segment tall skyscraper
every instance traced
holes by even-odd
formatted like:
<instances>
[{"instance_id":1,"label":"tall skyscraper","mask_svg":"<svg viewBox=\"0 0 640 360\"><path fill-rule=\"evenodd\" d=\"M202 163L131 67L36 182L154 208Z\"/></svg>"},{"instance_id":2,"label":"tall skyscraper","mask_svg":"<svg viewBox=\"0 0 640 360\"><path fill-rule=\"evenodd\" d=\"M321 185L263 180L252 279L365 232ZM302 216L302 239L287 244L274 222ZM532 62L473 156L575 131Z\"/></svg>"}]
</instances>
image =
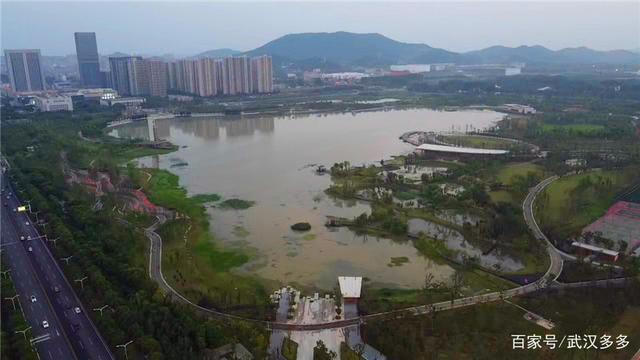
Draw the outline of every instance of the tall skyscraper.
<instances>
[{"instance_id":1,"label":"tall skyscraper","mask_svg":"<svg viewBox=\"0 0 640 360\"><path fill-rule=\"evenodd\" d=\"M79 72L82 85L86 87L102 87L103 85L101 79L98 50L97 47L96 36L94 32L74 32Z\"/></svg>"},{"instance_id":2,"label":"tall skyscraper","mask_svg":"<svg viewBox=\"0 0 640 360\"><path fill-rule=\"evenodd\" d=\"M7 64L12 89L16 92L24 92L41 91L45 90L45 82L41 64L40 49L30 49L28 50L5 50L5 60Z\"/></svg>"},{"instance_id":3,"label":"tall skyscraper","mask_svg":"<svg viewBox=\"0 0 640 360\"><path fill-rule=\"evenodd\" d=\"M109 61L111 73L111 80L112 86L119 94L127 96L136 95L140 95L139 86L142 82L137 78L136 73L136 62L143 59L140 57L132 57L128 56L126 57L110 57Z\"/></svg>"}]
</instances>

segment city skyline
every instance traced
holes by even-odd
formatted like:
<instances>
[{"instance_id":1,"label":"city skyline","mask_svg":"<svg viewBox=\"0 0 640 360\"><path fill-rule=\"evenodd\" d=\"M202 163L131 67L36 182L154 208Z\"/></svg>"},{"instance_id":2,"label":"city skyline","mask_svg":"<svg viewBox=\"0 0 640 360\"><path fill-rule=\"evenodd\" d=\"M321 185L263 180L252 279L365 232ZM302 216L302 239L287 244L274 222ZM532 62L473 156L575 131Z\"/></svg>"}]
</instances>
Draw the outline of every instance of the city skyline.
<instances>
[{"instance_id":1,"label":"city skyline","mask_svg":"<svg viewBox=\"0 0 640 360\"><path fill-rule=\"evenodd\" d=\"M512 3L472 2L462 4L420 3L409 6L405 3L345 3L338 7L316 3L288 3L285 8L279 3L263 2L251 4L167 2L75 3L71 6L61 6L62 2L2 2L3 48L40 48L45 55L67 55L73 53L74 45L69 34L79 31L94 31L100 34L102 54L118 53L155 55L170 54L186 56L217 48L230 48L242 51L250 50L288 33L346 31L364 33L379 33L402 42L422 43L457 52L476 50L495 45L513 46L526 45L540 45L553 49L584 46L599 50L636 49L640 44L637 34L640 27L636 15L640 10L640 4L631 2L545 3L516 2ZM121 26L113 27L106 21L111 15L119 17ZM50 20L56 13L66 19L51 28ZM237 19L240 12L245 20L242 24L230 23L229 19ZM149 8L153 3L154 17L143 16ZM575 12L577 5L582 9L578 17ZM495 13L500 13L500 21L496 21ZM187 23L178 20L185 18L192 19ZM27 13L31 21L23 21ZM215 14L216 21L207 21ZM118 11L124 7L128 8L126 12ZM544 15L544 24L539 23Z\"/></svg>"}]
</instances>

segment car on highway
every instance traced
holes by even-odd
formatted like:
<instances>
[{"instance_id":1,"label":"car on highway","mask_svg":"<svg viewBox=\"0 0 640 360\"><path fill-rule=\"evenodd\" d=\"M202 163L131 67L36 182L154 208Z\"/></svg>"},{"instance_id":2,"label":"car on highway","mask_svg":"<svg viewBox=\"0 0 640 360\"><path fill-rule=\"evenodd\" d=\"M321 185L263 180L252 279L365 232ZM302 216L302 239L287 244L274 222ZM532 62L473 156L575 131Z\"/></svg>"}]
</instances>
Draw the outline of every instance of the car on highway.
<instances>
[{"instance_id":1,"label":"car on highway","mask_svg":"<svg viewBox=\"0 0 640 360\"><path fill-rule=\"evenodd\" d=\"M74 310L76 314L80 314L81 313L81 309L79 307L75 307Z\"/></svg>"},{"instance_id":2,"label":"car on highway","mask_svg":"<svg viewBox=\"0 0 640 360\"><path fill-rule=\"evenodd\" d=\"M34 251L33 250L33 249L30 245L28 248L29 253L30 252Z\"/></svg>"},{"instance_id":3,"label":"car on highway","mask_svg":"<svg viewBox=\"0 0 640 360\"><path fill-rule=\"evenodd\" d=\"M45 328L45 329L49 327L49 324L45 319L42 323L43 328Z\"/></svg>"},{"instance_id":4,"label":"car on highway","mask_svg":"<svg viewBox=\"0 0 640 360\"><path fill-rule=\"evenodd\" d=\"M59 285L58 287L57 285L53 287L55 293L59 293L60 291Z\"/></svg>"},{"instance_id":5,"label":"car on highway","mask_svg":"<svg viewBox=\"0 0 640 360\"><path fill-rule=\"evenodd\" d=\"M28 221L24 223L26 224L24 225L27 225L28 227L29 223Z\"/></svg>"},{"instance_id":6,"label":"car on highway","mask_svg":"<svg viewBox=\"0 0 640 360\"><path fill-rule=\"evenodd\" d=\"M32 303L35 303L37 300L36 296L34 295L33 294L30 298Z\"/></svg>"},{"instance_id":7,"label":"car on highway","mask_svg":"<svg viewBox=\"0 0 640 360\"><path fill-rule=\"evenodd\" d=\"M25 240L25 237L24 236L20 236L20 240L23 241Z\"/></svg>"}]
</instances>

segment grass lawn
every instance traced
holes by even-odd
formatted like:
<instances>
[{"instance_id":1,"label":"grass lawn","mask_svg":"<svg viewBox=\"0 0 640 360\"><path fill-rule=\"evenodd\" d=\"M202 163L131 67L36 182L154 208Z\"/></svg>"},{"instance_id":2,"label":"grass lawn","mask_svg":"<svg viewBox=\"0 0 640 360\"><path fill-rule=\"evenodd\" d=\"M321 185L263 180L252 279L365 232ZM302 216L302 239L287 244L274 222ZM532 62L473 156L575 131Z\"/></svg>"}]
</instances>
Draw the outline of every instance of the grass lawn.
<instances>
[{"instance_id":1,"label":"grass lawn","mask_svg":"<svg viewBox=\"0 0 640 360\"><path fill-rule=\"evenodd\" d=\"M579 135L596 135L599 133L604 132L606 126L594 124L574 124L562 125L542 124L541 129L542 133L565 133Z\"/></svg>"},{"instance_id":2,"label":"grass lawn","mask_svg":"<svg viewBox=\"0 0 640 360\"><path fill-rule=\"evenodd\" d=\"M282 348L282 355L285 359L290 360L296 360L297 358L297 354L298 344L294 341L287 337L286 336L283 340Z\"/></svg>"},{"instance_id":3,"label":"grass lawn","mask_svg":"<svg viewBox=\"0 0 640 360\"><path fill-rule=\"evenodd\" d=\"M531 184L527 178L529 174L534 174L536 181L544 177L544 172L542 166L529 162L522 163L511 163L500 166L495 171L488 175L488 181L493 181L500 184L506 188L498 189L488 192L493 203L503 202L512 204L515 206L520 206L526 194L527 189Z\"/></svg>"},{"instance_id":4,"label":"grass lawn","mask_svg":"<svg viewBox=\"0 0 640 360\"><path fill-rule=\"evenodd\" d=\"M517 204L517 202L509 191L503 190L497 190L495 191L490 191L489 194L490 198L493 203L504 202L508 203Z\"/></svg>"},{"instance_id":5,"label":"grass lawn","mask_svg":"<svg viewBox=\"0 0 640 360\"><path fill-rule=\"evenodd\" d=\"M486 293L510 289L518 285L478 269L474 269L469 271L464 271L464 286L461 292L465 296L477 295L481 293Z\"/></svg>"},{"instance_id":6,"label":"grass lawn","mask_svg":"<svg viewBox=\"0 0 640 360\"><path fill-rule=\"evenodd\" d=\"M501 183L508 186L513 185L516 178L516 176L520 176L525 177L530 173L534 173L536 176L541 177L543 176L543 170L542 166L528 162L523 163L508 164L502 167L496 175L496 180Z\"/></svg>"},{"instance_id":7,"label":"grass lawn","mask_svg":"<svg viewBox=\"0 0 640 360\"><path fill-rule=\"evenodd\" d=\"M350 348L349 347L344 341L340 345L340 359L343 360L361 360L363 359L360 355Z\"/></svg>"},{"instance_id":8,"label":"grass lawn","mask_svg":"<svg viewBox=\"0 0 640 360\"><path fill-rule=\"evenodd\" d=\"M461 146L477 148L496 149L508 149L517 144L511 141L496 138L492 138L479 136L461 136L451 135L449 136L442 136L442 138L445 142L456 145Z\"/></svg>"},{"instance_id":9,"label":"grass lawn","mask_svg":"<svg viewBox=\"0 0 640 360\"><path fill-rule=\"evenodd\" d=\"M544 228L553 231L555 235L562 238L579 232L586 226L604 214L618 193L638 179L640 175L639 167L629 167L622 170L597 171L564 177L550 184L536 200L536 217Z\"/></svg>"}]
</instances>

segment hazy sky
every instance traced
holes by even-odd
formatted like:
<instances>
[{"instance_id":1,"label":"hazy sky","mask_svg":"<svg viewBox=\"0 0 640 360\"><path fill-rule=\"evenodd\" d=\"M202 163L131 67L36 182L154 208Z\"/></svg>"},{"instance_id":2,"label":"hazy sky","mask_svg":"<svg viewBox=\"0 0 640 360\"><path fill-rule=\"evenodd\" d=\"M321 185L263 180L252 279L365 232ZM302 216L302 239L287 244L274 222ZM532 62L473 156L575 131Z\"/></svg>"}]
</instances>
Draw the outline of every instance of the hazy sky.
<instances>
[{"instance_id":1,"label":"hazy sky","mask_svg":"<svg viewBox=\"0 0 640 360\"><path fill-rule=\"evenodd\" d=\"M249 50L288 33L345 31L360 32L377 32L397 40L407 42L418 42L455 51L475 50L497 44L511 46L539 44L554 49L566 47L585 46L597 49L630 49L640 47L640 1L622 2L601 1L597 2L485 2L479 1L457 2L317 2L198 2L176 1L154 2L55 2L9 1L1 0L2 48L39 48L47 55L75 54L73 31L92 31L97 33L99 52L105 54L117 51L141 54L169 54L188 55L211 49L226 47L241 50Z\"/></svg>"}]
</instances>

